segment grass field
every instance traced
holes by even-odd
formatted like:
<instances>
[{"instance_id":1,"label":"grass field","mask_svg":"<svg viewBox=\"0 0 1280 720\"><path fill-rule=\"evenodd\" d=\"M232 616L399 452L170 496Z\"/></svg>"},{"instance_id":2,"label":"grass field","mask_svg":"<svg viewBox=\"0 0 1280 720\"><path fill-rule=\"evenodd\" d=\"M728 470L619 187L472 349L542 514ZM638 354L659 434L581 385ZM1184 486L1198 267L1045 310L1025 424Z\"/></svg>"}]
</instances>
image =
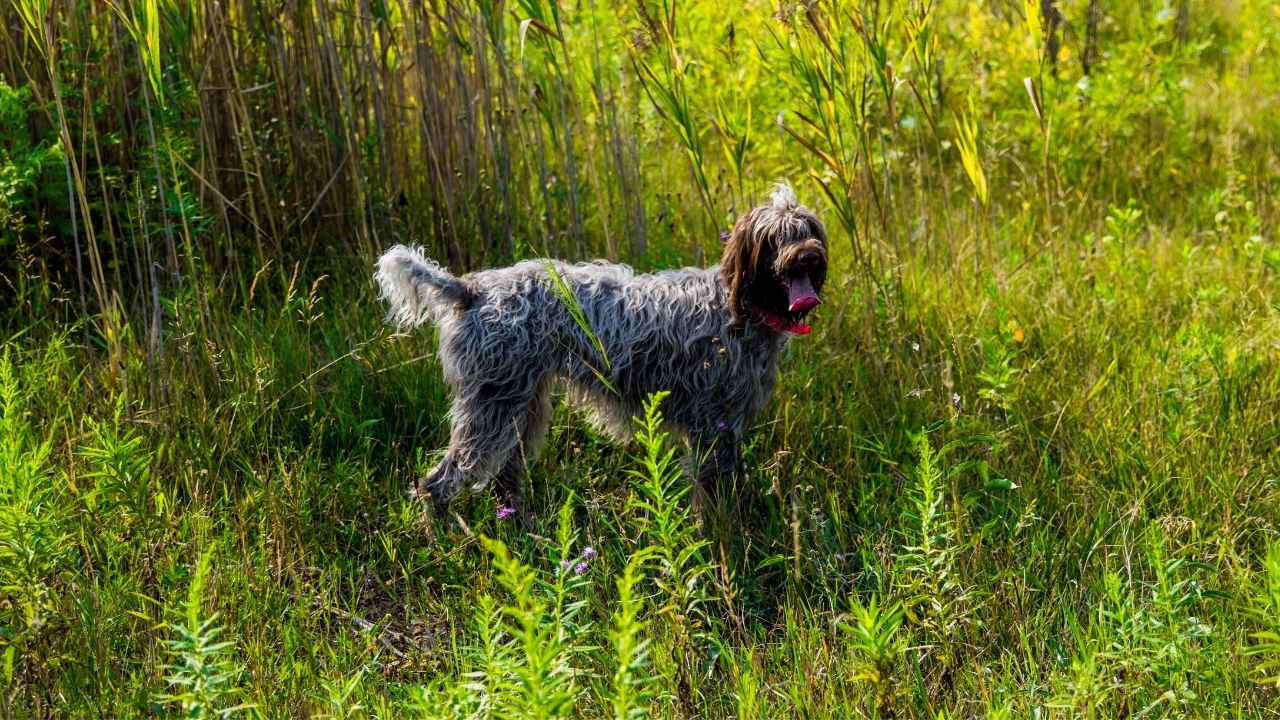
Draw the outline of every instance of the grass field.
<instances>
[{"instance_id":1,"label":"grass field","mask_svg":"<svg viewBox=\"0 0 1280 720\"><path fill-rule=\"evenodd\" d=\"M1108 3L1091 0L708 2L331 0L326 2L2 0L0 63L0 710L4 717L947 718L1280 717L1280 93L1280 9L1265 0ZM412 240L457 271L533 257L608 257L646 269L715 262L719 233L784 177L827 221L834 268L811 335L791 342L775 398L753 434L730 529L703 528L654 407L627 449L608 444L576 413L558 408L547 450L531 468L532 529L500 518L490 493L465 498L450 518L429 517L405 493L445 444L447 401L429 329L401 336L385 326L370 274L379 249Z\"/></svg>"}]
</instances>

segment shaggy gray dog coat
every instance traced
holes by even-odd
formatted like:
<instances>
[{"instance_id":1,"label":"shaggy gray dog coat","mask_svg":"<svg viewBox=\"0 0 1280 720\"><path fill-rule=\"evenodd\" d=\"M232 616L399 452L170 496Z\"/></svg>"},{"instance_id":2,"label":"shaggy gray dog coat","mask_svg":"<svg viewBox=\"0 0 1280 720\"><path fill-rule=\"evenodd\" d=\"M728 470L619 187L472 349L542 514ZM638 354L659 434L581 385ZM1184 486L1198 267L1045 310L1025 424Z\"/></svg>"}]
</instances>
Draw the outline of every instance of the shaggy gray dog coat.
<instances>
[{"instance_id":1,"label":"shaggy gray dog coat","mask_svg":"<svg viewBox=\"0 0 1280 720\"><path fill-rule=\"evenodd\" d=\"M586 409L603 432L623 442L632 436L631 418L642 412L643 401L655 391L670 391L662 406L668 429L688 440L697 478L704 483L739 471L743 436L771 396L787 334L809 332L801 318L815 305L826 271L826 234L814 214L798 204L789 186L777 187L770 202L744 215L736 224L719 266L637 274L629 266L599 262L530 261L455 277L416 248L395 245L380 258L375 276L390 307L388 319L405 329L431 320L439 329L439 358L452 393L450 441L446 455L414 491L428 492L437 505L446 505L464 485L479 490L496 479L505 501L518 508L525 465L536 457L550 428L553 388L563 386L572 404Z\"/></svg>"}]
</instances>

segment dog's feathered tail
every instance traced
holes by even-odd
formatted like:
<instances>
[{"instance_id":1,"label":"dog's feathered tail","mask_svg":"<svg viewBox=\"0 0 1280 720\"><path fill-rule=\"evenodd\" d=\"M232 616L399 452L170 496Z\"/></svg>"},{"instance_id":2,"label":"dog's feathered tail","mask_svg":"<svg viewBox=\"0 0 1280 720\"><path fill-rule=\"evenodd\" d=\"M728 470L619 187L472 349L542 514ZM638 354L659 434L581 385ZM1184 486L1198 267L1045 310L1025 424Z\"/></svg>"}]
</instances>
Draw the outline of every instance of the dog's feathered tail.
<instances>
[{"instance_id":1,"label":"dog's feathered tail","mask_svg":"<svg viewBox=\"0 0 1280 720\"><path fill-rule=\"evenodd\" d=\"M462 280L452 275L439 264L425 256L420 248L396 244L380 257L375 277L381 289L381 297L389 303L387 320L403 328L415 327L430 319L437 319L449 310L468 307L475 300L475 292Z\"/></svg>"}]
</instances>

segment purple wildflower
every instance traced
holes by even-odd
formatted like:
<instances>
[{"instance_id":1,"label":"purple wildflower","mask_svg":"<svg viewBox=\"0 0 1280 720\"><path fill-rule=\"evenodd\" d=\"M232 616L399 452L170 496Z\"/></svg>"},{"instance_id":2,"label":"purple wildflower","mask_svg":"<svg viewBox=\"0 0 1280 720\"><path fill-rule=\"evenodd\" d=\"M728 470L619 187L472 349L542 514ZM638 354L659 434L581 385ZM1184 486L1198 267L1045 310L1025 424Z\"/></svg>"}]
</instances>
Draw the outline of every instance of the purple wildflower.
<instances>
[{"instance_id":1,"label":"purple wildflower","mask_svg":"<svg viewBox=\"0 0 1280 720\"><path fill-rule=\"evenodd\" d=\"M727 230L721 230L719 234L719 239L722 244L724 244L728 242L730 238L730 232Z\"/></svg>"},{"instance_id":2,"label":"purple wildflower","mask_svg":"<svg viewBox=\"0 0 1280 720\"><path fill-rule=\"evenodd\" d=\"M513 507L504 505L497 509L496 516L498 520L506 520L512 517L516 514L516 509Z\"/></svg>"},{"instance_id":3,"label":"purple wildflower","mask_svg":"<svg viewBox=\"0 0 1280 720\"><path fill-rule=\"evenodd\" d=\"M589 561L595 558L597 554L596 550L591 546L586 546L583 550L581 556L584 561Z\"/></svg>"},{"instance_id":4,"label":"purple wildflower","mask_svg":"<svg viewBox=\"0 0 1280 720\"><path fill-rule=\"evenodd\" d=\"M588 563L584 561L577 563L574 567L574 571L576 575L582 575L587 571L588 567Z\"/></svg>"}]
</instances>

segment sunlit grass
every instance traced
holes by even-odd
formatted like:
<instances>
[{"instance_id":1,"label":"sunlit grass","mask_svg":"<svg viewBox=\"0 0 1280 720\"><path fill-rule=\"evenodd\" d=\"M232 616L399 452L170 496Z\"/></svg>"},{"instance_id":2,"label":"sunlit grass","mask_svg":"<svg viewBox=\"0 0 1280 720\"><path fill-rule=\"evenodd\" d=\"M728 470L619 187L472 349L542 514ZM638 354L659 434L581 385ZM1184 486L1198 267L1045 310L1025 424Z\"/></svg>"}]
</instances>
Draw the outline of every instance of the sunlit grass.
<instances>
[{"instance_id":1,"label":"sunlit grass","mask_svg":"<svg viewBox=\"0 0 1280 720\"><path fill-rule=\"evenodd\" d=\"M20 717L94 716L971 718L1266 717L1280 713L1280 317L1274 159L1280 18L1271 4L975 3L649 4L295 4L52 3L18 0L11 41L0 46L0 111L0 715ZM773 401L748 438L746 479L723 491L725 521L701 516L657 396L646 405L629 448L606 443L574 413L558 409L545 452L530 469L531 526L498 517L490 493L461 498L448 519L427 516L405 491L448 438L448 398L430 333L386 333L364 258L394 238L421 242L458 272L539 252L565 261L612 254L652 269L715 255L717 230L787 177L831 230L832 270L812 335L790 343ZM550 261L546 281L584 335L602 380L615 369L583 308Z\"/></svg>"}]
</instances>

